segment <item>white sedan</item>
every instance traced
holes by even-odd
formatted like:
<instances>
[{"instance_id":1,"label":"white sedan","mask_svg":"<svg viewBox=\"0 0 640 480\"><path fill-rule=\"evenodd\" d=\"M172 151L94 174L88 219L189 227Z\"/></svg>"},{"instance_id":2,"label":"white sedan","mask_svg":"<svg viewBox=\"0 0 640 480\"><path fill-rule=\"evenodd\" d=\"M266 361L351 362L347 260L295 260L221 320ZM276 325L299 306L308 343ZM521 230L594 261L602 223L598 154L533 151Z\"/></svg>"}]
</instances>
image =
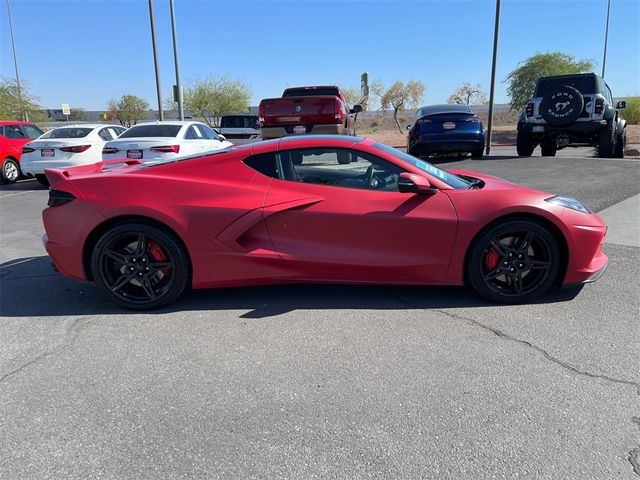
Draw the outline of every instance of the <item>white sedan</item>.
<instances>
[{"instance_id":1,"label":"white sedan","mask_svg":"<svg viewBox=\"0 0 640 480\"><path fill-rule=\"evenodd\" d=\"M233 144L203 123L190 121L161 121L163 122L145 123L132 126L116 140L104 145L102 159L107 160L121 158L137 159L145 163L162 163L193 155L229 147Z\"/></svg>"},{"instance_id":2,"label":"white sedan","mask_svg":"<svg viewBox=\"0 0 640 480\"><path fill-rule=\"evenodd\" d=\"M42 184L49 185L44 172L44 168L64 168L72 166L92 164L102 161L102 149L106 142L116 139L117 137L127 129L118 125L92 124L80 124L76 125L67 125L55 128L45 133L36 139L23 146L20 164L23 174L37 179Z\"/></svg>"}]
</instances>

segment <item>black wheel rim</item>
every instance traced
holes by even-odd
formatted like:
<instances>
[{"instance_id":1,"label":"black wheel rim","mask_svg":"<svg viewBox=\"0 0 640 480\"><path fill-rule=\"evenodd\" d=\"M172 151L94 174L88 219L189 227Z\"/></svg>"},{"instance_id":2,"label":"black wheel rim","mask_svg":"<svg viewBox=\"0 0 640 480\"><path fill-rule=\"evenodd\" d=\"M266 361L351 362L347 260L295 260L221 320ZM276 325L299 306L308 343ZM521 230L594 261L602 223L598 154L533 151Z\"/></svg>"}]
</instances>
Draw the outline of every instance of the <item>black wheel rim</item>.
<instances>
[{"instance_id":1,"label":"black wheel rim","mask_svg":"<svg viewBox=\"0 0 640 480\"><path fill-rule=\"evenodd\" d=\"M484 284L492 291L502 296L515 298L525 296L534 291L547 281L552 270L555 259L552 257L551 248L546 238L530 230L518 230L500 234L489 241L481 258L481 273Z\"/></svg>"},{"instance_id":2,"label":"black wheel rim","mask_svg":"<svg viewBox=\"0 0 640 480\"><path fill-rule=\"evenodd\" d=\"M147 234L141 233L123 233L113 238L102 248L99 259L100 273L104 285L115 295L127 302L143 305L152 303L163 297L173 286L175 275L175 260L167 249L163 247L159 241Z\"/></svg>"}]
</instances>

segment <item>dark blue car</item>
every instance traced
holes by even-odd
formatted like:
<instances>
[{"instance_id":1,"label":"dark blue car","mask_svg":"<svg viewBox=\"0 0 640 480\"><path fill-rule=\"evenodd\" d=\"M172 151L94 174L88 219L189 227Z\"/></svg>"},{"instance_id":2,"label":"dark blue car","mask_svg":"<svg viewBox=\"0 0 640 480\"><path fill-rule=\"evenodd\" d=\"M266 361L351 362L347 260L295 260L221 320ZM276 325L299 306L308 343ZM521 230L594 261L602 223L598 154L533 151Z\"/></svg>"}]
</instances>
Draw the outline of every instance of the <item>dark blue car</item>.
<instances>
[{"instance_id":1,"label":"dark blue car","mask_svg":"<svg viewBox=\"0 0 640 480\"><path fill-rule=\"evenodd\" d=\"M485 135L483 126L479 117L475 115L469 106L457 104L445 104L420 107L412 123L408 128L408 139L407 152L414 156L448 153L470 153L475 158L481 158L485 144Z\"/></svg>"}]
</instances>

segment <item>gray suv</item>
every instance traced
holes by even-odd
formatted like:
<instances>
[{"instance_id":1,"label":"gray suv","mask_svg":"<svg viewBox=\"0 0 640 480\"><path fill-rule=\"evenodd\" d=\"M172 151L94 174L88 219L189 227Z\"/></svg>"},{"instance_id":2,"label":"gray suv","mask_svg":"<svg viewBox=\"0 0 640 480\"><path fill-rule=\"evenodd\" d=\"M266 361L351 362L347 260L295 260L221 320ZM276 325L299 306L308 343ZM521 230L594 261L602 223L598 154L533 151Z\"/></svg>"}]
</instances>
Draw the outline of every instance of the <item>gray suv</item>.
<instances>
[{"instance_id":1,"label":"gray suv","mask_svg":"<svg viewBox=\"0 0 640 480\"><path fill-rule=\"evenodd\" d=\"M626 144L626 121L620 117L618 110L626 107L625 101L619 101L615 106L610 88L601 77L593 73L542 77L537 82L533 97L519 117L517 129L517 151L519 156L531 156L535 147L540 144L542 156L555 156L557 150L567 147L596 146L599 157L610 157L623 158Z\"/></svg>"}]
</instances>

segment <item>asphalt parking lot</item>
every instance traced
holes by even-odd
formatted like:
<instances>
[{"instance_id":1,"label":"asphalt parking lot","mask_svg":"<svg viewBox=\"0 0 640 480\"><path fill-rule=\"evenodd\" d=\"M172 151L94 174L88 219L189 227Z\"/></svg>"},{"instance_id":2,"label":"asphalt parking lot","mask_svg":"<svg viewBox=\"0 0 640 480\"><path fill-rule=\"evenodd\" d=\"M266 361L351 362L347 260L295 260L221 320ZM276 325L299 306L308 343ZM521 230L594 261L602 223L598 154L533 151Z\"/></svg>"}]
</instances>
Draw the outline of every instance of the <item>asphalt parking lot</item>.
<instances>
[{"instance_id":1,"label":"asphalt parking lot","mask_svg":"<svg viewBox=\"0 0 640 480\"><path fill-rule=\"evenodd\" d=\"M43 231L40 214L47 201L47 189L30 180L0 189L0 478L460 478L637 479L640 474L640 246L634 229L640 225L640 160L592 159L587 149L564 151L558 158L514 158L511 148L492 148L493 156L481 160L445 158L434 161L439 167L475 170L581 200L613 223L606 250L611 264L601 280L579 289L557 291L525 306L492 306L467 289L443 287L286 286L241 288L189 292L167 308L147 314L120 310L104 299L91 284L67 280L52 271L41 243Z\"/></svg>"}]
</instances>

